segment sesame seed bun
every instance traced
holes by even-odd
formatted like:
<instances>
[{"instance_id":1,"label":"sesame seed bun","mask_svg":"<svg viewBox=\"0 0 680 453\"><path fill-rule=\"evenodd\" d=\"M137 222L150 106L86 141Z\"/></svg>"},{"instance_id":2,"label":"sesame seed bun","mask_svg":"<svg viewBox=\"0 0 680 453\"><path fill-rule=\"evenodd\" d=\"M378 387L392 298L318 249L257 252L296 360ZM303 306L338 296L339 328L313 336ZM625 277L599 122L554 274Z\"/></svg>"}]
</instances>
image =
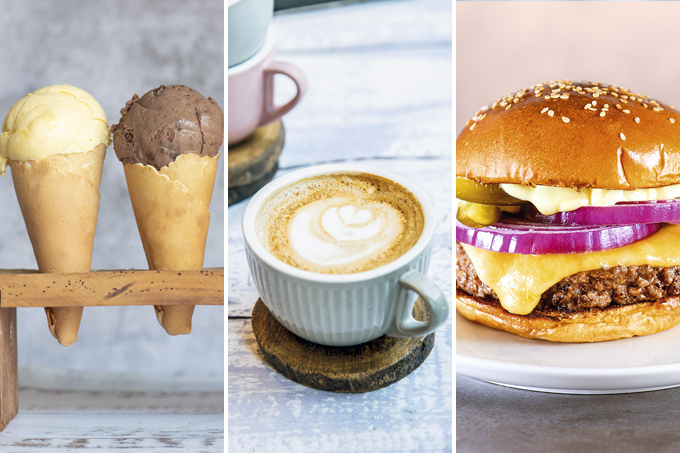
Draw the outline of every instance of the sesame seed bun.
<instances>
[{"instance_id":1,"label":"sesame seed bun","mask_svg":"<svg viewBox=\"0 0 680 453\"><path fill-rule=\"evenodd\" d=\"M680 323L680 297L671 297L655 302L641 303L602 309L596 309L573 313L552 312L543 314L534 313L530 316L512 314L503 309L499 303L475 297L458 290L456 294L456 308L466 318L475 322L524 337L560 342L598 342L651 334L666 330Z\"/></svg>"},{"instance_id":2,"label":"sesame seed bun","mask_svg":"<svg viewBox=\"0 0 680 453\"><path fill-rule=\"evenodd\" d=\"M509 95L480 110L467 124L456 141L456 175L484 183L507 183L574 188L594 188L618 190L660 187L680 183L680 114L675 108L624 88L603 84L584 82L557 81L532 86Z\"/></svg>"}]
</instances>

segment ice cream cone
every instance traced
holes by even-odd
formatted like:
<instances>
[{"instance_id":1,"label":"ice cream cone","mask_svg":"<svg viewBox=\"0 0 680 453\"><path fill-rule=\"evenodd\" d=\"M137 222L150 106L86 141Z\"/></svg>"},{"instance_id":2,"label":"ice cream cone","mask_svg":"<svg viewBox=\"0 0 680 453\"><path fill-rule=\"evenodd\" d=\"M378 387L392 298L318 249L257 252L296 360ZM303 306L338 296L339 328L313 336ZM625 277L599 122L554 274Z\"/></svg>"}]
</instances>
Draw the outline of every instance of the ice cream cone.
<instances>
[{"instance_id":1,"label":"ice cream cone","mask_svg":"<svg viewBox=\"0 0 680 453\"><path fill-rule=\"evenodd\" d=\"M99 188L101 180L103 162L107 146L102 143L87 153L56 154L41 160L9 161L16 193L34 251L40 272L51 273L89 272L100 200ZM51 333L62 345L67 346L76 341L82 313L82 307L49 308L45 307Z\"/></svg>"},{"instance_id":2,"label":"ice cream cone","mask_svg":"<svg viewBox=\"0 0 680 453\"><path fill-rule=\"evenodd\" d=\"M149 268L155 270L202 270L210 216L209 207L213 190L219 155L212 157L190 153L178 156L175 161L159 170L149 165L124 163L124 168L129 192L138 227ZM190 333L194 305L155 306L158 321L168 334L173 335Z\"/></svg>"}]
</instances>

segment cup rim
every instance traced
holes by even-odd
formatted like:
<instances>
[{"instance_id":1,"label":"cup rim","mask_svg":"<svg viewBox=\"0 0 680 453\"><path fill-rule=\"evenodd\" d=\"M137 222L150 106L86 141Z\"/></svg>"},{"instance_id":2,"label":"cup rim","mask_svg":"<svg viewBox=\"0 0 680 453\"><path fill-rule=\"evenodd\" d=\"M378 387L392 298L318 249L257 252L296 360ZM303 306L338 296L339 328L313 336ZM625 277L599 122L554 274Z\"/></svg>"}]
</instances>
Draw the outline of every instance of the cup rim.
<instances>
[{"instance_id":1,"label":"cup rim","mask_svg":"<svg viewBox=\"0 0 680 453\"><path fill-rule=\"evenodd\" d=\"M257 65L267 58L268 55L273 51L275 40L275 34L271 24L268 28L265 40L262 46L253 56L239 64L228 68L228 77L242 73Z\"/></svg>"},{"instance_id":2,"label":"cup rim","mask_svg":"<svg viewBox=\"0 0 680 453\"><path fill-rule=\"evenodd\" d=\"M395 174L374 167L352 164L332 164L328 165L312 166L297 170L275 179L266 185L255 194L247 204L242 217L242 232L247 247L261 260L269 266L282 273L302 280L320 283L338 283L361 282L384 276L396 271L419 256L432 240L435 228L434 209L428 198L422 190L409 181ZM419 239L408 251L393 261L379 267L362 272L345 274L325 274L300 269L281 261L264 248L257 237L255 230L255 220L265 202L281 189L299 180L320 175L342 174L345 173L366 173L386 178L398 183L411 192L420 203L423 211L424 219L423 230Z\"/></svg>"}]
</instances>

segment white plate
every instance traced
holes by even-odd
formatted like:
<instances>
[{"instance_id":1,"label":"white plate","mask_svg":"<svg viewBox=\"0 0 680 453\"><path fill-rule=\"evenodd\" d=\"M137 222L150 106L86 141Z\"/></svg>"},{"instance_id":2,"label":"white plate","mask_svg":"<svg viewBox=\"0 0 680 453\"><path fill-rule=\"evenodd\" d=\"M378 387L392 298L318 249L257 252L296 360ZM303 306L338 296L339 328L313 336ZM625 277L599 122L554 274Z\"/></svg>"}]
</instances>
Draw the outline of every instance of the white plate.
<instances>
[{"instance_id":1,"label":"white plate","mask_svg":"<svg viewBox=\"0 0 680 453\"><path fill-rule=\"evenodd\" d=\"M680 386L680 326L652 335L606 342L571 344L527 339L471 322L456 312L456 373L503 385L546 392L592 394L640 392Z\"/></svg>"}]
</instances>

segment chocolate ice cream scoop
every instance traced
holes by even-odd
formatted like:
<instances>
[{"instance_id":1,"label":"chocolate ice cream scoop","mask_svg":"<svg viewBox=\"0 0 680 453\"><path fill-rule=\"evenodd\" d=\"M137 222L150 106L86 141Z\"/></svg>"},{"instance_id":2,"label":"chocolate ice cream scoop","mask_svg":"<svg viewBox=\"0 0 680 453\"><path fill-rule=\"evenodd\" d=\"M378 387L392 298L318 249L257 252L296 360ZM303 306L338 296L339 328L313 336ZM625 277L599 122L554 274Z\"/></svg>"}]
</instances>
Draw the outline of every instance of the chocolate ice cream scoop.
<instances>
[{"instance_id":1,"label":"chocolate ice cream scoop","mask_svg":"<svg viewBox=\"0 0 680 453\"><path fill-rule=\"evenodd\" d=\"M175 160L180 154L193 153L202 156L216 156L223 141L224 119L222 110L212 98L206 98L195 90L183 85L166 86L162 85L139 97L136 93L121 111L122 116L119 123L111 126L115 153L121 162L126 163L150 165L159 170Z\"/></svg>"}]
</instances>

